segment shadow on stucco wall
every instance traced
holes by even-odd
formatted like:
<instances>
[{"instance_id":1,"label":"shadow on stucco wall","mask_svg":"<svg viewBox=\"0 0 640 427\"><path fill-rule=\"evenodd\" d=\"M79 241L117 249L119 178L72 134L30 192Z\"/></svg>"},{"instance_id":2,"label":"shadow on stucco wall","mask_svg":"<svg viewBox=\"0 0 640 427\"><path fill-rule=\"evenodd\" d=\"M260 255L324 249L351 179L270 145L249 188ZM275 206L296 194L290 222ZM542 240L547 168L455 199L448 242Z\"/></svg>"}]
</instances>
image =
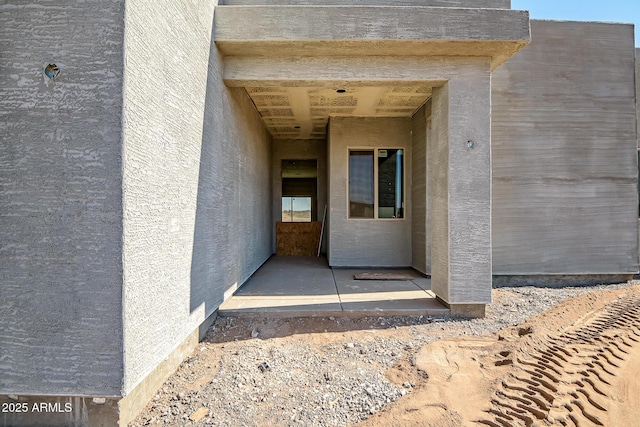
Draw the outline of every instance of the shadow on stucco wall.
<instances>
[{"instance_id":1,"label":"shadow on stucco wall","mask_svg":"<svg viewBox=\"0 0 640 427\"><path fill-rule=\"evenodd\" d=\"M206 318L269 258L272 252L271 223L271 138L243 88L229 88L224 84L222 56L215 44L215 14L214 10L203 121L202 138L190 282L190 311L194 312L204 303Z\"/></svg>"},{"instance_id":2,"label":"shadow on stucco wall","mask_svg":"<svg viewBox=\"0 0 640 427\"><path fill-rule=\"evenodd\" d=\"M221 264L215 261L219 251L229 242L223 240L220 231L223 199L225 186L221 186L221 172L214 157L216 153L222 153L224 134L222 127L225 89L221 76L221 59L214 42L215 30L215 18L212 27L207 80L203 117L203 123L197 196L190 278L190 312L194 311L204 303L206 317L223 301L223 294L217 288L217 284L227 278Z\"/></svg>"}]
</instances>

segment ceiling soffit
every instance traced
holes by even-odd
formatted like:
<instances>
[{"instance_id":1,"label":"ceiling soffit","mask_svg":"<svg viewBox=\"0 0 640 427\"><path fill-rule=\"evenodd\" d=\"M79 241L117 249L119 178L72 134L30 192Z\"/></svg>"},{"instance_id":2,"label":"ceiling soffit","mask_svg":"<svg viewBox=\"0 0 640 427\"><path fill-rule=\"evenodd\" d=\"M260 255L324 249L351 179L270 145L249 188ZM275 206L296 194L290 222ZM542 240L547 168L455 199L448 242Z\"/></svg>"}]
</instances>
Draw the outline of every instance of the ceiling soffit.
<instances>
[{"instance_id":1,"label":"ceiling soffit","mask_svg":"<svg viewBox=\"0 0 640 427\"><path fill-rule=\"evenodd\" d=\"M326 127L330 116L401 117L410 117L431 96L432 88L427 83L396 86L344 86L338 87L264 87L254 86L244 88L253 102L272 136L278 139L322 139L326 137Z\"/></svg>"},{"instance_id":2,"label":"ceiling soffit","mask_svg":"<svg viewBox=\"0 0 640 427\"><path fill-rule=\"evenodd\" d=\"M299 6L221 6L216 9L214 40L225 59L224 81L231 87L244 87L274 138L283 139L308 139L325 138L327 122L331 116L410 117L431 96L432 88L439 86L464 67L485 66L488 73L530 42L529 12L506 9L452 8L441 7Z\"/></svg>"}]
</instances>

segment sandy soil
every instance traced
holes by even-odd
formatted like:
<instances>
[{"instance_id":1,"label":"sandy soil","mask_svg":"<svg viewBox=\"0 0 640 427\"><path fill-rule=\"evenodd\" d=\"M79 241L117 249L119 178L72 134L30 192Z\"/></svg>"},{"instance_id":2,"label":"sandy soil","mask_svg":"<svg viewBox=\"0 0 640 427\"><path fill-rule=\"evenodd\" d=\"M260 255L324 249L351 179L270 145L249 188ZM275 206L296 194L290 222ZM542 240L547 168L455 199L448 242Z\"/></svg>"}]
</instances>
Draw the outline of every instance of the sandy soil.
<instances>
[{"instance_id":1,"label":"sandy soil","mask_svg":"<svg viewBox=\"0 0 640 427\"><path fill-rule=\"evenodd\" d=\"M640 285L636 282L629 286L599 290L494 289L494 303L488 309L488 318L470 321L407 318L235 319L219 319L199 348L166 383L132 426L154 425L277 426L459 426L599 426L616 427L640 426ZM559 295L579 295L555 305L551 301Z\"/></svg>"},{"instance_id":2,"label":"sandy soil","mask_svg":"<svg viewBox=\"0 0 640 427\"><path fill-rule=\"evenodd\" d=\"M414 365L422 375L414 391L358 426L454 426L483 425L495 427L508 426L640 426L640 288L634 287L625 290L588 294L568 300L518 326L505 329L494 335L480 338L456 338L440 340L426 345L415 355ZM399 364L388 375L392 377L399 375L406 368Z\"/></svg>"}]
</instances>

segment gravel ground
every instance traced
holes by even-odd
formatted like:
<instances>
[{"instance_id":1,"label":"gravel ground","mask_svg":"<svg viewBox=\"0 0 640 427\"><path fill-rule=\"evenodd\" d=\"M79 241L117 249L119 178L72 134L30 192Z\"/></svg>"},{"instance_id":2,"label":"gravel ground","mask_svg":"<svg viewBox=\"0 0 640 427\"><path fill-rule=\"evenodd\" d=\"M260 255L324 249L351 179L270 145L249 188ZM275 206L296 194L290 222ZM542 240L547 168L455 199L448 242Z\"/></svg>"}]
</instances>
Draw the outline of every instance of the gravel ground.
<instances>
[{"instance_id":1,"label":"gravel ground","mask_svg":"<svg viewBox=\"0 0 640 427\"><path fill-rule=\"evenodd\" d=\"M634 281L616 285L562 288L545 288L523 287L494 289L494 303L488 306L486 318L469 320L426 317L377 317L369 318L245 319L219 318L196 350L156 394L145 410L130 426L162 425L177 426L211 425L216 426L343 426L361 421L410 392L423 374L413 364L413 357L423 345L445 337L486 335L519 323L546 310L565 299L594 291L618 289L640 282Z\"/></svg>"}]
</instances>

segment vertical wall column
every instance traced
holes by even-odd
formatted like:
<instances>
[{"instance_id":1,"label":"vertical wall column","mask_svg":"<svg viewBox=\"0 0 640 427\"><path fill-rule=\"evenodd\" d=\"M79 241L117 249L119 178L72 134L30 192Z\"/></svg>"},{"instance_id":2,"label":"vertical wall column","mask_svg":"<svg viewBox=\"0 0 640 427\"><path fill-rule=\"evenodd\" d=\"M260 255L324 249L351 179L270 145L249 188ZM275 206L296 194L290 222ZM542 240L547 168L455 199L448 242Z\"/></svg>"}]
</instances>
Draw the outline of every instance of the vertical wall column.
<instances>
[{"instance_id":1,"label":"vertical wall column","mask_svg":"<svg viewBox=\"0 0 640 427\"><path fill-rule=\"evenodd\" d=\"M432 217L431 226L432 240L431 257L432 290L437 296L451 307L454 312L458 309L460 314L483 315L484 305L491 302L492 275L491 224L491 197L490 72L488 62L485 66L462 70L460 74L442 87L434 89L432 101L432 133L429 139L429 167L432 172Z\"/></svg>"},{"instance_id":2,"label":"vertical wall column","mask_svg":"<svg viewBox=\"0 0 640 427\"><path fill-rule=\"evenodd\" d=\"M412 146L411 181L412 187L411 202L412 228L411 232L412 246L412 267L426 275L430 275L430 247L429 216L428 191L427 172L427 140L428 136L427 123L431 113L431 100L426 105L419 109L412 118Z\"/></svg>"}]
</instances>

